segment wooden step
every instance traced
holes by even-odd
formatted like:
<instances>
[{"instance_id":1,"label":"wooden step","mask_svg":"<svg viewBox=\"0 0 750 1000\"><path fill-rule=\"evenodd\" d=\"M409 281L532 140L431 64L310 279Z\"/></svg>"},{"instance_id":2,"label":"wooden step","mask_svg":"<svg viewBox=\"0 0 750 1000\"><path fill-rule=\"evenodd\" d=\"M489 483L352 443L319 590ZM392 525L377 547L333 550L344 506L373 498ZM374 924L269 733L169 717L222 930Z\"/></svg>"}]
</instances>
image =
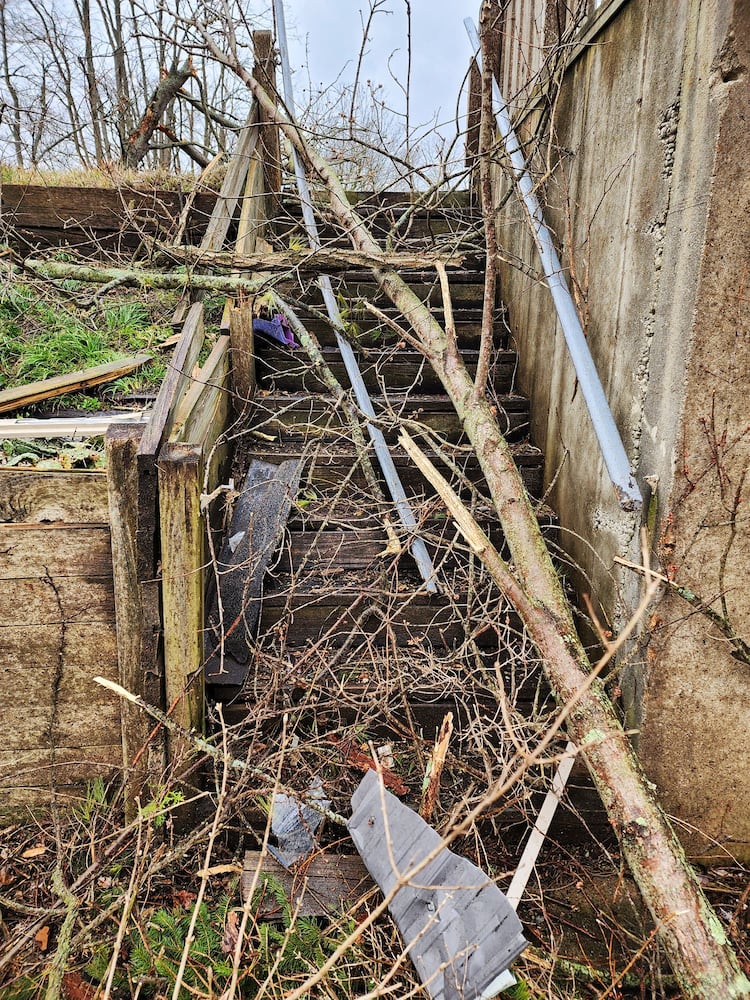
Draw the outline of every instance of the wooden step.
<instances>
[{"instance_id":1,"label":"wooden step","mask_svg":"<svg viewBox=\"0 0 750 1000\"><path fill-rule=\"evenodd\" d=\"M412 581L406 581L404 592L390 593L368 573L361 571L333 570L328 574L306 579L303 584L292 574L278 574L269 580L263 600L258 642L272 641L274 634L283 639L284 648L305 646L323 639L331 648L350 642L352 650L371 645L381 647L395 644L413 652L431 650L441 654L451 653L470 636L481 649L499 649L499 636L489 621L475 622L467 627L465 597L427 596L410 588ZM506 613L505 604L499 599L492 599L498 615Z\"/></svg>"},{"instance_id":2,"label":"wooden step","mask_svg":"<svg viewBox=\"0 0 750 1000\"><path fill-rule=\"evenodd\" d=\"M390 347L403 342L401 334L382 321L363 311L353 310L343 317L351 340L360 347ZM454 321L458 345L462 348L477 349L481 335L482 311L480 307L454 309ZM303 308L298 313L305 326L315 334L322 346L334 346L335 336L331 325L325 317L308 313ZM502 308L497 308L495 315L494 344L496 349L507 349L509 345L509 329L506 323L506 311ZM412 332L407 319L393 307L385 307L380 311L408 334ZM444 316L442 308L433 308L429 311L440 326L444 326Z\"/></svg>"},{"instance_id":3,"label":"wooden step","mask_svg":"<svg viewBox=\"0 0 750 1000\"><path fill-rule=\"evenodd\" d=\"M303 488L309 486L321 492L321 496L330 496L346 482L355 491L363 491L367 485L356 450L344 436L340 443L320 442L304 448L301 442L283 440L271 443L256 440L249 436L246 454L248 460L257 459L274 463L305 456L305 464L302 478ZM530 495L540 497L543 489L543 457L539 449L524 442L511 445L511 450ZM435 493L400 447L394 446L391 450L394 463L408 494L419 497L431 497ZM457 449L452 459L468 480L482 490L486 486L475 455L469 450ZM426 452L443 471L445 467L438 455L425 448Z\"/></svg>"},{"instance_id":4,"label":"wooden step","mask_svg":"<svg viewBox=\"0 0 750 1000\"><path fill-rule=\"evenodd\" d=\"M348 426L346 413L327 395L303 393L275 393L255 395L254 427L262 432L285 438L313 436L317 439L333 436L339 439ZM446 396L410 394L406 395L392 394L386 400L381 396L373 396L372 401L375 412L382 422L380 426L389 442L395 442L402 421L411 421L429 429L451 444L464 441L462 426L453 406ZM498 418L503 433L512 441L528 431L529 409L527 397L519 395L503 395L496 399Z\"/></svg>"},{"instance_id":5,"label":"wooden step","mask_svg":"<svg viewBox=\"0 0 750 1000\"><path fill-rule=\"evenodd\" d=\"M433 369L417 351L393 346L385 349L363 347L358 350L358 361L367 389L382 392L383 385L393 394L408 390L424 394L442 393L442 386ZM261 388L273 391L320 391L325 385L310 364L307 354L302 350L291 351L259 337L256 342L256 370ZM508 350L495 350L491 372L491 381L497 393L510 393L514 384L517 361L516 352ZM337 347L323 347L323 355L326 363L338 381L346 387L350 384ZM475 375L478 351L467 347L462 353L470 375Z\"/></svg>"}]
</instances>

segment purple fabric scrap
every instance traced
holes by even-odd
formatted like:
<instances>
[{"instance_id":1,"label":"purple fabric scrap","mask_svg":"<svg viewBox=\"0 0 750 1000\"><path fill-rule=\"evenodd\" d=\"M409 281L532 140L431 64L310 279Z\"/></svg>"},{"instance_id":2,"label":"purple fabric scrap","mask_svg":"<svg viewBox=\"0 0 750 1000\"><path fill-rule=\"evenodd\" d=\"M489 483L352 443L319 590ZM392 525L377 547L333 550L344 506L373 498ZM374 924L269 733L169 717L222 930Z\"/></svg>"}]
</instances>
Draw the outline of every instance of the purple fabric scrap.
<instances>
[{"instance_id":1,"label":"purple fabric scrap","mask_svg":"<svg viewBox=\"0 0 750 1000\"><path fill-rule=\"evenodd\" d=\"M293 350L299 346L295 341L293 333L287 319L283 314L276 313L270 321L257 318L253 319L253 332L264 334L276 340L285 346Z\"/></svg>"}]
</instances>

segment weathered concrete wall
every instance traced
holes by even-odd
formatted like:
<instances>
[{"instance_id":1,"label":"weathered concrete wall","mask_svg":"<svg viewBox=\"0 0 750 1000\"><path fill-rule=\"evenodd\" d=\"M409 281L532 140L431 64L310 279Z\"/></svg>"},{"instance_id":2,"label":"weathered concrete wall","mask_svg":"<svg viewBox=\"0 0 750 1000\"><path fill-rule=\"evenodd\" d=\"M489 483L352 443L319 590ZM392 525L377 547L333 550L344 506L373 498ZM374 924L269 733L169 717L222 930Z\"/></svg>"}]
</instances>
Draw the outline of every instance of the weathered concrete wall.
<instances>
[{"instance_id":1,"label":"weathered concrete wall","mask_svg":"<svg viewBox=\"0 0 750 1000\"><path fill-rule=\"evenodd\" d=\"M679 582L703 597L747 639L750 632L750 597L743 583L750 537L741 497L750 460L748 391L750 387L750 147L748 138L750 5L738 0L628 0L567 70L554 112L551 151L558 162L545 188L546 215L555 231L578 296L591 350L639 482L657 485L659 554ZM669 810L680 820L690 850L701 853L715 842L750 852L750 735L750 665L733 659L727 639L678 597L664 596L620 676L627 723L640 730L641 755ZM532 436L546 451L553 502L562 517L564 545L581 568L577 583L594 595L613 622L622 621L637 602L639 579L613 562L618 555L637 559L640 518L620 511L608 480L546 288L507 262L501 266L502 287L521 358L519 385L532 396ZM535 269L538 264L514 197L501 213L500 241ZM513 58L514 38L505 34L503 58Z\"/></svg>"}]
</instances>

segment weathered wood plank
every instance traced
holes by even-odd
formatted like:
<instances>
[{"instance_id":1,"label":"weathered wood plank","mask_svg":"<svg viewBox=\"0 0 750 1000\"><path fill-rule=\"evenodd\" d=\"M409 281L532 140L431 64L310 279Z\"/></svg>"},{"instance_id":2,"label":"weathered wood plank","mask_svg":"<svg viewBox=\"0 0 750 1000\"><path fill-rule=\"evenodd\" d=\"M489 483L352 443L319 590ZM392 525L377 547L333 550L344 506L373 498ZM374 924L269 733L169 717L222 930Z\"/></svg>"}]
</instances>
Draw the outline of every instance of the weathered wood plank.
<instances>
[{"instance_id":1,"label":"weathered wood plank","mask_svg":"<svg viewBox=\"0 0 750 1000\"><path fill-rule=\"evenodd\" d=\"M49 788L50 783L60 783L65 786L87 782L99 775L112 776L120 764L120 742L111 744L88 743L78 748L59 748L51 761L51 753L49 749L21 750L0 750L0 784L3 788L3 798L14 788Z\"/></svg>"},{"instance_id":2,"label":"weathered wood plank","mask_svg":"<svg viewBox=\"0 0 750 1000\"><path fill-rule=\"evenodd\" d=\"M93 681L93 675L100 673L112 680L117 678L116 662L62 665L62 670L56 665L46 667L0 664L0 699L3 705L3 750L19 749L32 750L48 747L53 731L55 748L75 748L87 742L120 744L120 706L117 698ZM122 756L117 763L122 766Z\"/></svg>"},{"instance_id":3,"label":"weathered wood plank","mask_svg":"<svg viewBox=\"0 0 750 1000\"><path fill-rule=\"evenodd\" d=\"M328 916L348 910L362 904L365 897L370 897L377 889L359 855L340 855L320 853L303 862L292 871L285 869L271 856L258 851L246 851L241 884L242 899L246 899L252 885L256 871L261 868L261 877L258 883L261 900L259 915L266 919L280 917L272 894L263 891L263 874L270 875L282 885L293 911L302 916Z\"/></svg>"},{"instance_id":4,"label":"weathered wood plank","mask_svg":"<svg viewBox=\"0 0 750 1000\"><path fill-rule=\"evenodd\" d=\"M96 666L96 672L104 672L117 664L116 632L114 623L71 623L65 626L65 642L61 644L61 625L29 626L0 626L0 663L9 667L20 665L27 669L38 669L60 665L64 671L73 665Z\"/></svg>"},{"instance_id":5,"label":"weathered wood plank","mask_svg":"<svg viewBox=\"0 0 750 1000\"><path fill-rule=\"evenodd\" d=\"M16 820L27 822L32 814L43 817L48 813L54 802L57 806L68 810L85 801L87 792L87 783L83 782L77 784L57 784L53 793L49 785L13 787L4 786L2 796L0 796L0 822L11 823ZM104 767L101 775L106 781L111 775L111 769ZM91 779L97 776L92 774Z\"/></svg>"},{"instance_id":6,"label":"weathered wood plank","mask_svg":"<svg viewBox=\"0 0 750 1000\"><path fill-rule=\"evenodd\" d=\"M254 426L266 433L287 436L307 435L311 427L317 439L340 435L341 429L347 425L347 415L340 409L327 397L297 394L274 393L257 399ZM458 442L463 436L462 425L450 401L443 397L412 394L404 396L393 393L388 399L389 408L402 418L415 421L430 429L452 443ZM504 395L497 398L498 419L505 434L511 439L529 425L529 398L518 395ZM387 422L390 416L382 398L375 396L372 400L375 409ZM395 440L398 427L384 428L386 440Z\"/></svg>"},{"instance_id":7,"label":"weathered wood plank","mask_svg":"<svg viewBox=\"0 0 750 1000\"><path fill-rule=\"evenodd\" d=\"M152 704L162 706L161 678L152 659L154 639L149 607L152 594L144 591L139 574L138 540L139 492L139 470L137 455L142 431L135 428L112 428L105 439L108 461L108 482L114 597L117 619L117 654L119 683L129 691L139 695ZM143 754L134 766L133 761L146 742L151 726L150 720L140 709L123 699L121 703L122 759L125 770L125 806L127 819L131 819L137 811L136 799L143 794L148 784L150 763L161 775L164 746L163 734L155 737L150 755Z\"/></svg>"},{"instance_id":8,"label":"weathered wood plank","mask_svg":"<svg viewBox=\"0 0 750 1000\"><path fill-rule=\"evenodd\" d=\"M254 334L252 327L252 310L247 304L237 307L229 303L228 308L228 319L231 349L232 385L234 406L237 413L242 413L254 396L257 384Z\"/></svg>"},{"instance_id":9,"label":"weathered wood plank","mask_svg":"<svg viewBox=\"0 0 750 1000\"><path fill-rule=\"evenodd\" d=\"M308 456L303 481L323 490L338 488L345 477L353 486L366 488L367 484L355 451L347 442L339 443L334 447L328 442L322 442L318 447L305 449ZM514 457L521 471L527 488L532 496L538 496L542 490L542 456L538 449L527 445L513 447ZM434 490L399 447L393 447L390 452L403 484L407 489L408 494L433 495ZM301 449L299 443L283 441L279 444L253 445L249 451L248 457L277 463L300 456ZM481 489L484 481L476 459L472 454L459 459L457 463L467 477Z\"/></svg>"},{"instance_id":10,"label":"weathered wood plank","mask_svg":"<svg viewBox=\"0 0 750 1000\"><path fill-rule=\"evenodd\" d=\"M195 303L190 308L166 375L162 383L154 405L151 418L142 436L139 448L139 456L155 458L163 441L168 437L174 417L175 410L192 376L204 339L203 303Z\"/></svg>"},{"instance_id":11,"label":"weathered wood plank","mask_svg":"<svg viewBox=\"0 0 750 1000\"><path fill-rule=\"evenodd\" d=\"M69 472L55 471L46 472L29 469L0 468L0 522L32 523L61 521L71 523L96 523L105 524L108 520L107 491L107 476L105 472L74 471Z\"/></svg>"},{"instance_id":12,"label":"weathered wood plank","mask_svg":"<svg viewBox=\"0 0 750 1000\"><path fill-rule=\"evenodd\" d=\"M185 728L203 729L203 678L204 574L205 526L200 507L200 500L203 484L203 459L200 445L166 443L160 453L158 467L159 478L165 678L166 702L168 706L176 705L172 715ZM178 753L178 743L169 739L170 755Z\"/></svg>"},{"instance_id":13,"label":"weathered wood plank","mask_svg":"<svg viewBox=\"0 0 750 1000\"><path fill-rule=\"evenodd\" d=\"M52 378L0 391L0 414L68 393L81 391L114 380L135 370L152 360L152 355L140 354L135 356L118 360L90 368L56 376Z\"/></svg>"},{"instance_id":14,"label":"weathered wood plank","mask_svg":"<svg viewBox=\"0 0 750 1000\"><path fill-rule=\"evenodd\" d=\"M222 249L244 185L250 161L258 142L258 103L254 100L245 125L238 135L237 144L227 169L221 190L201 243L201 250L218 250Z\"/></svg>"},{"instance_id":15,"label":"weathered wood plank","mask_svg":"<svg viewBox=\"0 0 750 1000\"><path fill-rule=\"evenodd\" d=\"M169 440L175 442L182 441L205 444L210 448L213 441L207 439L222 397L228 395L229 371L229 336L220 336L217 341L204 365L195 375L190 386L177 407ZM228 410L228 406L220 407L224 413ZM226 422L220 420L222 431Z\"/></svg>"},{"instance_id":16,"label":"weathered wood plank","mask_svg":"<svg viewBox=\"0 0 750 1000\"><path fill-rule=\"evenodd\" d=\"M104 435L111 425L122 422L128 423L143 422L146 418L143 411L133 411L122 414L49 418L0 418L0 438L15 440L70 438L83 439Z\"/></svg>"},{"instance_id":17,"label":"weathered wood plank","mask_svg":"<svg viewBox=\"0 0 750 1000\"><path fill-rule=\"evenodd\" d=\"M9 225L22 228L64 230L68 235L84 229L87 233L96 230L118 233L135 227L125 216L124 203L138 219L138 226L149 232L169 229L180 214L188 194L175 191L126 189L3 183L2 188L2 208L4 221ZM200 191L195 197L189 230L203 229L216 203L216 194Z\"/></svg>"},{"instance_id":18,"label":"weathered wood plank","mask_svg":"<svg viewBox=\"0 0 750 1000\"><path fill-rule=\"evenodd\" d=\"M352 531L342 530L332 530L303 532L295 531L290 534L288 544L285 548L278 566L278 572L289 572L291 563L298 572L308 563L308 570L314 565L316 569L335 568L339 570L363 569L371 566L385 550L387 543L386 532L376 529L361 529Z\"/></svg>"},{"instance_id":19,"label":"weathered wood plank","mask_svg":"<svg viewBox=\"0 0 750 1000\"><path fill-rule=\"evenodd\" d=\"M28 578L31 572L52 577L75 576L105 577L111 574L110 530L108 525L73 525L57 523L48 525L24 524L0 524L0 579Z\"/></svg>"},{"instance_id":20,"label":"weathered wood plank","mask_svg":"<svg viewBox=\"0 0 750 1000\"><path fill-rule=\"evenodd\" d=\"M276 218L280 206L282 182L280 135L278 126L267 121L265 114L262 110L259 115L260 131L261 158L264 166L265 186L269 202L266 211L267 218ZM253 70L254 78L260 81L266 92L272 96L276 96L275 45L272 31L254 31L252 38L255 64Z\"/></svg>"},{"instance_id":21,"label":"weathered wood plank","mask_svg":"<svg viewBox=\"0 0 750 1000\"><path fill-rule=\"evenodd\" d=\"M286 646L302 646L326 634L332 646L340 645L352 632L356 637L355 646L367 641L378 648L393 640L411 648L415 654L423 647L448 652L466 639L467 624L459 615L460 605L456 608L443 599L426 599L423 595L403 594L403 603L388 602L383 592L374 587L369 589L364 581L360 590L355 590L350 578L345 584L334 576L317 591L305 590L298 586L285 593L273 592L264 594L261 615L260 636L281 629L286 636ZM491 625L481 627L475 622L469 625L473 639L481 649L497 649L499 642L498 636ZM371 604L374 608L364 620L363 613Z\"/></svg>"},{"instance_id":22,"label":"weathered wood plank","mask_svg":"<svg viewBox=\"0 0 750 1000\"><path fill-rule=\"evenodd\" d=\"M114 621L114 598L112 577L71 577L39 577L0 579L0 605L3 609L3 626L46 625L60 623L86 623Z\"/></svg>"}]
</instances>

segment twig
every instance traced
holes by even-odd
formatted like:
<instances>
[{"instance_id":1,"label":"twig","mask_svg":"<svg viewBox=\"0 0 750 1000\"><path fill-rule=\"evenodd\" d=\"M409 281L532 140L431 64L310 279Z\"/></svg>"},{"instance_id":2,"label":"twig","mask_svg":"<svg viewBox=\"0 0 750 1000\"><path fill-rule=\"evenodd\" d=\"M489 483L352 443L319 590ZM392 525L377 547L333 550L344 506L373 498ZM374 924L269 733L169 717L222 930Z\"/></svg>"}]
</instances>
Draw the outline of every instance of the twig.
<instances>
[{"instance_id":1,"label":"twig","mask_svg":"<svg viewBox=\"0 0 750 1000\"><path fill-rule=\"evenodd\" d=\"M733 648L731 655L736 659L750 665L750 644L744 641L729 621L713 609L700 597L688 588L678 584L667 576L658 573L620 557L615 557L615 562L631 570L655 579L667 585L671 591L679 596L709 620L728 640Z\"/></svg>"},{"instance_id":2,"label":"twig","mask_svg":"<svg viewBox=\"0 0 750 1000\"><path fill-rule=\"evenodd\" d=\"M139 696L133 694L113 681L96 675L94 681L123 698L138 706L172 733L191 744L198 750L215 760L223 760L224 756L223 752L201 737L179 725L164 712L146 702ZM250 774L272 785L275 783L275 778L267 772L236 758L230 758L227 766L232 770ZM305 802L336 825L347 827L346 818L331 810L322 807L311 798Z\"/></svg>"},{"instance_id":3,"label":"twig","mask_svg":"<svg viewBox=\"0 0 750 1000\"><path fill-rule=\"evenodd\" d=\"M132 910L137 894L136 881L139 873L141 862L142 814L140 814L138 824L136 846L133 864L128 886L124 898L124 903L115 941L107 972L103 1000L109 1000L117 965L118 959L122 946Z\"/></svg>"}]
</instances>

